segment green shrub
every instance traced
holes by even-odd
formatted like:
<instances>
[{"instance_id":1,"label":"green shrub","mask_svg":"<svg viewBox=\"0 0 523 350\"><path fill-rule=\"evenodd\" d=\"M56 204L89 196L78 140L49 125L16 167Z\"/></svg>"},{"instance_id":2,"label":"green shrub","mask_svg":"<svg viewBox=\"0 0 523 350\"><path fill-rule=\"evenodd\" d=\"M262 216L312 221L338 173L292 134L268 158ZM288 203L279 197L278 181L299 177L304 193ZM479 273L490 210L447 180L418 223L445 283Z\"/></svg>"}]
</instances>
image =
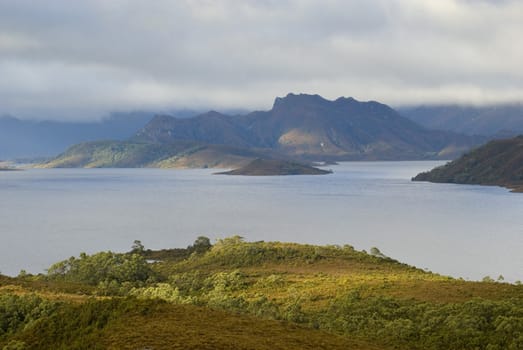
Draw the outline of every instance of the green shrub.
<instances>
[{"instance_id":1,"label":"green shrub","mask_svg":"<svg viewBox=\"0 0 523 350\"><path fill-rule=\"evenodd\" d=\"M52 314L57 307L58 303L46 300L34 295L25 295L21 296L8 294L6 295L0 295L0 337L4 335L12 333L45 316Z\"/></svg>"},{"instance_id":2,"label":"green shrub","mask_svg":"<svg viewBox=\"0 0 523 350\"><path fill-rule=\"evenodd\" d=\"M48 277L51 279L59 279L71 282L85 283L91 285L98 285L103 282L105 287L112 283L120 284L126 282L144 282L155 277L151 268L145 259L141 254L119 254L111 252L102 252L91 255L81 253L79 258L72 257L66 260L57 263L51 266L48 270Z\"/></svg>"}]
</instances>

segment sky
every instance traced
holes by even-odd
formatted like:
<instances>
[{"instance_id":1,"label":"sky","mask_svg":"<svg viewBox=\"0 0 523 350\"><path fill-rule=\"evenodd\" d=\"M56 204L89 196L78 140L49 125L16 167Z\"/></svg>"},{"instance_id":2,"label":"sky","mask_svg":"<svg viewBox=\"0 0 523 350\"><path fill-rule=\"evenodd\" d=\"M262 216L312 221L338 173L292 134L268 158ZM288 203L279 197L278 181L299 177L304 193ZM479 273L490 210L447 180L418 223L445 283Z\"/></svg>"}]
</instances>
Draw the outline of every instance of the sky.
<instances>
[{"instance_id":1,"label":"sky","mask_svg":"<svg viewBox=\"0 0 523 350\"><path fill-rule=\"evenodd\" d=\"M20 118L74 120L97 119L113 111L192 109L270 109L276 96L284 96L289 92L319 94L330 99L348 95L360 100L375 100L395 106L446 103L475 104L519 103L523 101L523 1L498 0L252 0L109 0L0 0L0 115L12 115Z\"/></svg>"}]
</instances>

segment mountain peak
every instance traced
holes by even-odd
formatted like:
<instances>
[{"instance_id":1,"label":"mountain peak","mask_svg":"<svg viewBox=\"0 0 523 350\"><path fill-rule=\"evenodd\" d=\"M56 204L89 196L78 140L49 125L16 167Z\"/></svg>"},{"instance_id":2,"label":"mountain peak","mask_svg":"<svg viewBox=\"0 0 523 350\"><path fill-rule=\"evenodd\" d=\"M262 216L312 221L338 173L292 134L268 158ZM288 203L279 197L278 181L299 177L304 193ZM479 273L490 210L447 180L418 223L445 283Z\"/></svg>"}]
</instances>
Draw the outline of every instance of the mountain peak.
<instances>
[{"instance_id":1,"label":"mountain peak","mask_svg":"<svg viewBox=\"0 0 523 350\"><path fill-rule=\"evenodd\" d=\"M334 105L357 104L361 102L357 100L352 97L346 97L342 96L332 101L325 98L317 94L312 95L300 93L300 94L289 93L284 97L277 97L274 102L273 109L285 107L292 107L298 105L308 105L306 106L315 105L325 105L330 104Z\"/></svg>"},{"instance_id":2,"label":"mountain peak","mask_svg":"<svg viewBox=\"0 0 523 350\"><path fill-rule=\"evenodd\" d=\"M300 94L289 93L284 97L277 97L274 102L273 109L283 107L288 107L297 105L322 104L332 102L317 94L312 95L300 93Z\"/></svg>"},{"instance_id":3,"label":"mountain peak","mask_svg":"<svg viewBox=\"0 0 523 350\"><path fill-rule=\"evenodd\" d=\"M338 98L333 102L338 103L347 103L358 102L357 100L352 97L346 97L342 96Z\"/></svg>"},{"instance_id":4,"label":"mountain peak","mask_svg":"<svg viewBox=\"0 0 523 350\"><path fill-rule=\"evenodd\" d=\"M201 118L209 117L214 118L219 118L228 116L224 114L214 110L211 110L207 112L199 115L198 117Z\"/></svg>"}]
</instances>

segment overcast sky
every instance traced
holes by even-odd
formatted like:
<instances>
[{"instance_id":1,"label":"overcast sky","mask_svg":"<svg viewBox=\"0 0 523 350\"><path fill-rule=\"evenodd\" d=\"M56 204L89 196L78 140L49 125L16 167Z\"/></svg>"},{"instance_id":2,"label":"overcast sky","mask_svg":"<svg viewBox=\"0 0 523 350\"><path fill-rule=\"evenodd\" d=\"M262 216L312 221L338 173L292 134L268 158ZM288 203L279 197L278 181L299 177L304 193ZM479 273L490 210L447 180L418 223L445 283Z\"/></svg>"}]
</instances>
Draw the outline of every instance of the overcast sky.
<instances>
[{"instance_id":1,"label":"overcast sky","mask_svg":"<svg viewBox=\"0 0 523 350\"><path fill-rule=\"evenodd\" d=\"M331 99L341 96L351 96L361 100L376 100L393 105L452 102L478 104L523 101L523 1L449 0L319 0L193 1L171 0L0 0L0 113L26 118L80 119L101 117L109 112L141 109L164 110L183 108L222 108L269 109L275 97L292 92L316 93Z\"/></svg>"}]
</instances>

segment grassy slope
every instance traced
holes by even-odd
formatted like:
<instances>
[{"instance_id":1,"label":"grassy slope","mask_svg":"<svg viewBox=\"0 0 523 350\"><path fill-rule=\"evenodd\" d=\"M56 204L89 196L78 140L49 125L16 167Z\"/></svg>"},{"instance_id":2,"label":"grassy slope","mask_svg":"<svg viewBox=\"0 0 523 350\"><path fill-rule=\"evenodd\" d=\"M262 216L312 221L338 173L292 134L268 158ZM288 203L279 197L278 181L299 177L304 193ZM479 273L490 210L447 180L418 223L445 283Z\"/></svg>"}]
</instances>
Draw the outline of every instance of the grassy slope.
<instances>
[{"instance_id":1,"label":"grassy slope","mask_svg":"<svg viewBox=\"0 0 523 350\"><path fill-rule=\"evenodd\" d=\"M492 141L466 154L460 158L445 165L434 169L429 172L419 174L412 180L419 181L425 181L445 183L496 185L522 190L523 188L523 136L519 136L511 139L498 140Z\"/></svg>"},{"instance_id":2,"label":"grassy slope","mask_svg":"<svg viewBox=\"0 0 523 350\"><path fill-rule=\"evenodd\" d=\"M300 245L291 243L242 242L237 236L219 242L206 253L193 253L179 249L145 253L147 257L154 257L158 262L153 265L156 280L111 292L117 295L133 295L139 299L105 296L107 289L70 280L50 277L0 278L0 295L36 293L45 300L64 301L62 313L7 337L0 334L0 347L15 339L22 340L33 348L51 349L70 348L72 343L85 344L83 348L134 349L138 348L165 349L178 348L311 349L382 349L397 348L428 349L459 348L468 349L467 345L456 347L456 339L463 339L475 347L470 339L478 341L477 349L483 349L496 335L484 325L488 318L508 318L511 333L504 338L514 342L513 337L523 331L516 324L523 321L523 286L500 283L468 282L426 272L393 260L356 251L350 247ZM429 317L430 327L418 335L408 331ZM478 334L470 334L471 324L478 321ZM449 334L448 339L437 338L441 332ZM431 332L435 332L436 343L432 343ZM436 329L448 324L449 330ZM363 317L356 323L353 317ZM457 333L462 329L470 333ZM152 299L164 299L167 303Z\"/></svg>"},{"instance_id":3,"label":"grassy slope","mask_svg":"<svg viewBox=\"0 0 523 350\"><path fill-rule=\"evenodd\" d=\"M71 147L62 154L46 163L38 166L45 168L59 168L82 167L86 168L121 167L147 167L170 168L231 168L240 167L248 163L257 157L268 153L260 150L252 150L220 145L204 145L190 141L180 141L167 144L158 144L128 141L96 141L78 144Z\"/></svg>"}]
</instances>

